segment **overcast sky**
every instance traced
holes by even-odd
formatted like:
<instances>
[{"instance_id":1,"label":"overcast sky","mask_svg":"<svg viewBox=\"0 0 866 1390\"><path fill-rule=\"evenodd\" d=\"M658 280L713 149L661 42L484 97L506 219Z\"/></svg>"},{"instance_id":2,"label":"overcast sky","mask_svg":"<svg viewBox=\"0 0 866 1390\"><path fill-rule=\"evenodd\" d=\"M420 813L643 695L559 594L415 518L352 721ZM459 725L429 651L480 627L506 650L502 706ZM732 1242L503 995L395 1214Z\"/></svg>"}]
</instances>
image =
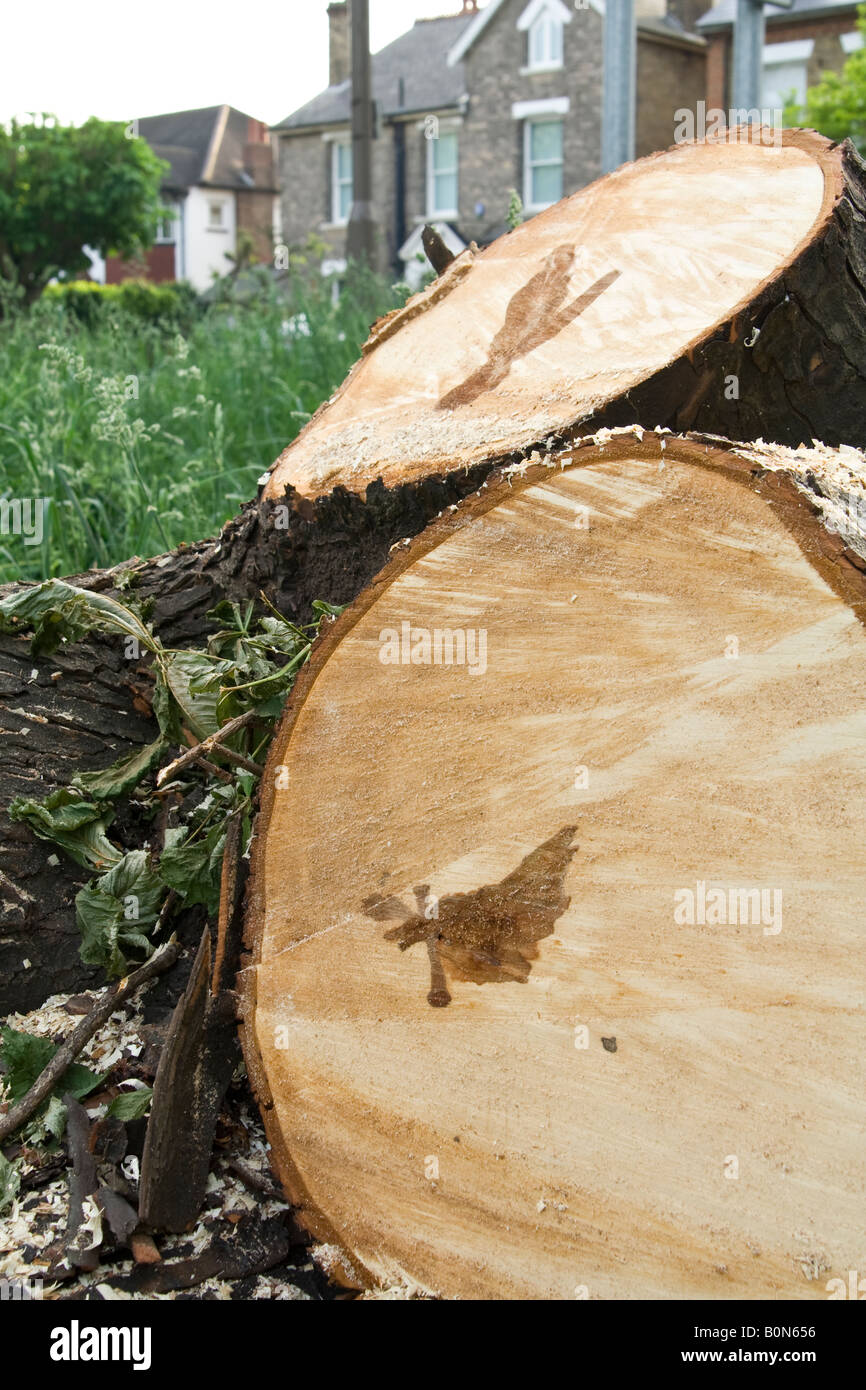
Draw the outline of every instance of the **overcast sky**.
<instances>
[{"instance_id":1,"label":"overcast sky","mask_svg":"<svg viewBox=\"0 0 866 1390\"><path fill-rule=\"evenodd\" d=\"M328 85L327 0L232 0L145 0L140 4L95 0L79 7L67 0L35 0L23 3L0 0L0 121L32 111L50 112L78 124L90 115L117 120L226 103L270 124L276 123ZM370 0L371 48L375 52L410 27L416 18L457 13L461 0Z\"/></svg>"}]
</instances>

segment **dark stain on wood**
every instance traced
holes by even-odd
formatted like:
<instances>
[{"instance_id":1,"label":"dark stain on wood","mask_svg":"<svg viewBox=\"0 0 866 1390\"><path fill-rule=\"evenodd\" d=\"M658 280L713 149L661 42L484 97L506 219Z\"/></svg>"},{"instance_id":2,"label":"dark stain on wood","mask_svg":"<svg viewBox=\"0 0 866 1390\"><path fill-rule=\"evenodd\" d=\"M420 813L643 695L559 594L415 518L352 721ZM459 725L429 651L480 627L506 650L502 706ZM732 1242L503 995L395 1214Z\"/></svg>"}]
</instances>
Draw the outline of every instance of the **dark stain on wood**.
<instances>
[{"instance_id":1,"label":"dark stain on wood","mask_svg":"<svg viewBox=\"0 0 866 1390\"><path fill-rule=\"evenodd\" d=\"M567 295L575 248L566 244L556 248L546 257L542 267L509 301L503 325L492 341L484 364L439 400L438 409L451 409L474 402L480 395L497 387L507 376L513 363L554 337L586 310L622 273L618 270L611 270L568 304L564 303Z\"/></svg>"},{"instance_id":2,"label":"dark stain on wood","mask_svg":"<svg viewBox=\"0 0 866 1390\"><path fill-rule=\"evenodd\" d=\"M577 847L571 844L576 827L568 825L527 855L513 872L498 883L481 887L473 893L452 894L439 900L430 897L428 884L414 888L418 911L412 914L397 897L368 896L362 905L366 914L376 920L402 919L400 924L385 931L385 939L397 943L401 952L424 941L429 955L431 980L427 1001L433 1007L445 1007L452 1001L446 977L477 983L526 983L533 960L537 958L539 941L551 934L556 920L567 910L571 899L562 892L563 879Z\"/></svg>"}]
</instances>

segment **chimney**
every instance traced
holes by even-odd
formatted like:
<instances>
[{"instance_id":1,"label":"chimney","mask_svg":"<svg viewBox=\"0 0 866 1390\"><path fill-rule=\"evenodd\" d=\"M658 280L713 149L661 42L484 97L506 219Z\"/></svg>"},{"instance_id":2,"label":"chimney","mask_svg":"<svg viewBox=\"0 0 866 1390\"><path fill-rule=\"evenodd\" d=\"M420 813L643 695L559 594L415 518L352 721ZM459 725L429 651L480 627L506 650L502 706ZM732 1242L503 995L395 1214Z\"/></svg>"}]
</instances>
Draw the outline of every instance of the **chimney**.
<instances>
[{"instance_id":1,"label":"chimney","mask_svg":"<svg viewBox=\"0 0 866 1390\"><path fill-rule=\"evenodd\" d=\"M461 15L476 14L478 11L478 7L477 0L463 0Z\"/></svg>"},{"instance_id":2,"label":"chimney","mask_svg":"<svg viewBox=\"0 0 866 1390\"><path fill-rule=\"evenodd\" d=\"M351 69L350 34L348 0L335 0L328 6L329 32L329 86L339 85L349 78Z\"/></svg>"}]
</instances>

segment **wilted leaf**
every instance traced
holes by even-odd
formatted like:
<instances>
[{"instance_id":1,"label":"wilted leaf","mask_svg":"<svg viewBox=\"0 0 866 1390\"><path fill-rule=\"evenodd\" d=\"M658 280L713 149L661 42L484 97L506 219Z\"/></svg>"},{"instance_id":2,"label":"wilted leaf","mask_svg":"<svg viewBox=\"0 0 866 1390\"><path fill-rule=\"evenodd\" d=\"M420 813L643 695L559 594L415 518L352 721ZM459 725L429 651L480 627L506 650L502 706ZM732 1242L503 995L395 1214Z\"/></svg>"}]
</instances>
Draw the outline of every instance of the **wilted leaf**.
<instances>
[{"instance_id":1,"label":"wilted leaf","mask_svg":"<svg viewBox=\"0 0 866 1390\"><path fill-rule=\"evenodd\" d=\"M146 851L138 850L127 853L112 870L80 891L76 897L77 922L82 935L81 958L85 963L103 966L111 977L126 974L130 963L127 953L149 956L153 948L148 936L158 917L165 890L158 874L152 869Z\"/></svg>"},{"instance_id":2,"label":"wilted leaf","mask_svg":"<svg viewBox=\"0 0 866 1390\"><path fill-rule=\"evenodd\" d=\"M218 731L220 724L217 715L220 681L230 676L234 670L232 663L211 658L198 651L177 651L166 655L163 669L168 690L179 707L182 721L197 738L202 739Z\"/></svg>"},{"instance_id":3,"label":"wilted leaf","mask_svg":"<svg viewBox=\"0 0 866 1390\"><path fill-rule=\"evenodd\" d=\"M147 628L130 608L105 595L83 590L60 580L50 581L12 595L0 602L0 631L15 632L27 628L33 628L32 649L35 655L49 655L63 642L74 642L93 631L134 638L147 650L156 650L159 644Z\"/></svg>"},{"instance_id":4,"label":"wilted leaf","mask_svg":"<svg viewBox=\"0 0 866 1390\"><path fill-rule=\"evenodd\" d=\"M8 812L11 819L26 823L38 837L58 845L79 864L87 868L102 871L121 860L121 852L107 838L105 832L115 816L113 808L101 802L89 800L79 791L64 788L53 793L41 803L29 798L16 797L9 805Z\"/></svg>"},{"instance_id":5,"label":"wilted leaf","mask_svg":"<svg viewBox=\"0 0 866 1390\"><path fill-rule=\"evenodd\" d=\"M165 844L160 860L160 874L165 884L183 896L186 907L204 903L209 913L216 913L219 903L222 855L225 841L224 817L207 834L187 843L190 833L188 826L167 830Z\"/></svg>"},{"instance_id":6,"label":"wilted leaf","mask_svg":"<svg viewBox=\"0 0 866 1390\"><path fill-rule=\"evenodd\" d=\"M132 790L161 758L168 748L168 741L161 737L155 741L117 760L110 766L100 771L75 774L72 784L92 796L102 800L117 799Z\"/></svg>"}]
</instances>

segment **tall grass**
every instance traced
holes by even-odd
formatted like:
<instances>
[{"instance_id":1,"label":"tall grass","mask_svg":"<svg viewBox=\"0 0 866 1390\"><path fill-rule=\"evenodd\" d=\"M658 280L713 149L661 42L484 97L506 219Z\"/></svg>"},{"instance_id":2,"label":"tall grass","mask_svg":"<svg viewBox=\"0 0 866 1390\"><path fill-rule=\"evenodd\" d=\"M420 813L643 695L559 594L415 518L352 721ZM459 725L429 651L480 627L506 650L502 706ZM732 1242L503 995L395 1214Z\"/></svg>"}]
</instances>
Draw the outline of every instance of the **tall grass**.
<instances>
[{"instance_id":1,"label":"tall grass","mask_svg":"<svg viewBox=\"0 0 866 1390\"><path fill-rule=\"evenodd\" d=\"M28 545L9 520L0 529L0 581L41 579L114 564L134 555L145 557L211 535L255 492L257 479L346 375L375 317L402 302L405 290L366 274L355 276L334 305L328 284L295 280L289 298L265 287L248 303L212 304L184 335L145 322L111 305L104 306L95 325L87 328L60 303L42 300L28 312L11 309L0 323L0 499L43 499L41 543Z\"/></svg>"}]
</instances>

